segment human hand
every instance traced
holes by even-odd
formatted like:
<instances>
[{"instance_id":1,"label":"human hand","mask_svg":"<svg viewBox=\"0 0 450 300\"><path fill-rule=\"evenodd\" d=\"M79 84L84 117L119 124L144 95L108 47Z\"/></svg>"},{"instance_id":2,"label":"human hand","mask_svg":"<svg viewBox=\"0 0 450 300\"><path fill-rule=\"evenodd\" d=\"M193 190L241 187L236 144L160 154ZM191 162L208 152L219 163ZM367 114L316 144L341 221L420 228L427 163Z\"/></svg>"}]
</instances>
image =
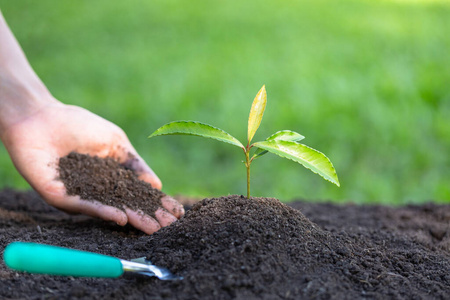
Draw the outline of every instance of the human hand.
<instances>
[{"instance_id":1,"label":"human hand","mask_svg":"<svg viewBox=\"0 0 450 300\"><path fill-rule=\"evenodd\" d=\"M161 189L161 183L159 179L137 153L122 130L117 126L94 114L82 108L63 104L55 100L50 101L29 115L17 120L2 130L1 135L2 140L9 153L16 168L29 183L43 198L49 204L70 213L80 213L113 221L122 226L128 223L145 232L150 234L165 226L169 225L184 214L183 206L167 195L161 199L162 207L155 212L156 220L149 216L126 208L125 211L93 201L84 200L77 196L71 196L67 195L63 182L59 180L58 165L59 158L65 156L73 151L94 156L105 157L112 157L125 164L137 173L140 179L149 183L157 189ZM130 165L129 154L135 157Z\"/></svg>"}]
</instances>

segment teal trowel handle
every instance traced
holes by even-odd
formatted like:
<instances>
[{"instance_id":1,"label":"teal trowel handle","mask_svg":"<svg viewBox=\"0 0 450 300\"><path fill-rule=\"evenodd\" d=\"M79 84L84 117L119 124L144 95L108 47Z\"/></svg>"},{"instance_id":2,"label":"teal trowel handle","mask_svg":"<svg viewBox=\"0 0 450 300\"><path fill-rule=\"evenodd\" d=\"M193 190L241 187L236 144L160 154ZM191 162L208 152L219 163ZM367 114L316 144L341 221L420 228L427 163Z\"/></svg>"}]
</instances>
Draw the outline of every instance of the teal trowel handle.
<instances>
[{"instance_id":1,"label":"teal trowel handle","mask_svg":"<svg viewBox=\"0 0 450 300\"><path fill-rule=\"evenodd\" d=\"M7 266L15 270L54 275L62 275L84 277L119 277L124 273L120 259L113 257L94 253L41 244L20 242L13 242L6 247L4 251L4 260Z\"/></svg>"}]
</instances>

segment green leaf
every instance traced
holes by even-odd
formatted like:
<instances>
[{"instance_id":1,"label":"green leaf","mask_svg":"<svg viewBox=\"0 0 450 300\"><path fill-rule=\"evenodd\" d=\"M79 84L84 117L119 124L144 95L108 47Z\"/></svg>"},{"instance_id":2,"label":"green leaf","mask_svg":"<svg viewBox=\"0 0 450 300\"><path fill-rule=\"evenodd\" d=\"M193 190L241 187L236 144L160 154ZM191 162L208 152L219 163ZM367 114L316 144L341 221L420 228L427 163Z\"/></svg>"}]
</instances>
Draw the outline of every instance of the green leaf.
<instances>
[{"instance_id":1,"label":"green leaf","mask_svg":"<svg viewBox=\"0 0 450 300\"><path fill-rule=\"evenodd\" d=\"M336 172L330 160L322 153L305 145L290 141L276 140L270 140L268 141L258 142L254 144L254 146L268 151L282 157L290 159L301 164L307 168L323 177L325 179L339 186L340 186Z\"/></svg>"},{"instance_id":2,"label":"green leaf","mask_svg":"<svg viewBox=\"0 0 450 300\"><path fill-rule=\"evenodd\" d=\"M249 116L248 123L248 144L251 141L260 125L263 116L267 101L267 97L265 88L265 84L263 86L257 94L253 101Z\"/></svg>"},{"instance_id":3,"label":"green leaf","mask_svg":"<svg viewBox=\"0 0 450 300\"><path fill-rule=\"evenodd\" d=\"M271 140L282 140L287 141L298 142L306 138L302 135L296 132L288 130L282 130L284 131L279 131L275 133L266 139L266 141ZM267 153L269 151L258 148L254 154L252 158L253 159L257 158Z\"/></svg>"},{"instance_id":4,"label":"green leaf","mask_svg":"<svg viewBox=\"0 0 450 300\"><path fill-rule=\"evenodd\" d=\"M297 142L304 139L305 137L302 135L296 132L288 130L283 130L275 133L266 139L267 140L280 140Z\"/></svg>"},{"instance_id":5,"label":"green leaf","mask_svg":"<svg viewBox=\"0 0 450 300\"><path fill-rule=\"evenodd\" d=\"M162 126L149 136L149 138L156 136L167 135L191 135L214 139L237 146L244 149L244 146L235 138L226 132L220 129L207 124L202 123L193 121L175 121Z\"/></svg>"}]
</instances>

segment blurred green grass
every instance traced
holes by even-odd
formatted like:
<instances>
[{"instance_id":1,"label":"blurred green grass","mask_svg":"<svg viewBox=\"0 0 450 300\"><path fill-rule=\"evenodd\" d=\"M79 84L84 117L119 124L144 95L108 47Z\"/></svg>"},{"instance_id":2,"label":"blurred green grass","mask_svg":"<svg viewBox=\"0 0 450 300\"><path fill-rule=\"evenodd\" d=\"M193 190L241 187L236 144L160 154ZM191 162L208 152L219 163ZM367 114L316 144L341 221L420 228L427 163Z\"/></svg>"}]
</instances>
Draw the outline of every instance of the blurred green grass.
<instances>
[{"instance_id":1,"label":"blurred green grass","mask_svg":"<svg viewBox=\"0 0 450 300\"><path fill-rule=\"evenodd\" d=\"M284 201L299 198L315 201L328 200L340 202L403 204L429 201L450 202L450 53L450 3L446 1L232 1L50 1L14 1L0 0L0 8L36 71L54 95L63 102L82 106L122 127L138 151L162 179L165 193L200 197L245 193L245 169L241 162L243 155L237 148L217 142L193 137L164 137L148 140L147 136L160 126L172 120L199 120L219 127L245 141L248 113L254 96L264 83L268 93L267 111L255 140L262 139L278 130L292 129L306 136L304 143L325 153L334 164L341 182L340 189L294 163L268 154L252 165L252 195L276 197ZM3 146L0 150L0 187L28 188L14 168Z\"/></svg>"}]
</instances>

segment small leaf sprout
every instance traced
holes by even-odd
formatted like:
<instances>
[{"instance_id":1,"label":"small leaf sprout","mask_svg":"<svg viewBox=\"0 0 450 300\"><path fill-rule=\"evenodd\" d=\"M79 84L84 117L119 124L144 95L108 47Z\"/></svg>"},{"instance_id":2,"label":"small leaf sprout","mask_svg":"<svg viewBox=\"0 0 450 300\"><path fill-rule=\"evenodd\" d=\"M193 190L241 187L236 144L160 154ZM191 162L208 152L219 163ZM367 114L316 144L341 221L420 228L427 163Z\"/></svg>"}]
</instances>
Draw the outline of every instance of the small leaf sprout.
<instances>
[{"instance_id":1,"label":"small leaf sprout","mask_svg":"<svg viewBox=\"0 0 450 300\"><path fill-rule=\"evenodd\" d=\"M267 99L265 85L259 91L253 101L248 120L248 129L247 144L245 146L238 140L223 130L204 123L193 121L174 121L162 126L149 136L149 138L164 135L190 135L199 136L216 140L237 146L243 150L245 157L244 163L247 171L247 198L250 198L250 165L255 159L260 157L269 152L294 161L300 164L329 181L340 187L340 184L336 172L330 160L322 153L299 142L305 138L302 135L293 131L287 130L279 131L273 134L263 141L252 143L253 138L260 125L266 107ZM251 157L250 154L252 148L256 149Z\"/></svg>"}]
</instances>

